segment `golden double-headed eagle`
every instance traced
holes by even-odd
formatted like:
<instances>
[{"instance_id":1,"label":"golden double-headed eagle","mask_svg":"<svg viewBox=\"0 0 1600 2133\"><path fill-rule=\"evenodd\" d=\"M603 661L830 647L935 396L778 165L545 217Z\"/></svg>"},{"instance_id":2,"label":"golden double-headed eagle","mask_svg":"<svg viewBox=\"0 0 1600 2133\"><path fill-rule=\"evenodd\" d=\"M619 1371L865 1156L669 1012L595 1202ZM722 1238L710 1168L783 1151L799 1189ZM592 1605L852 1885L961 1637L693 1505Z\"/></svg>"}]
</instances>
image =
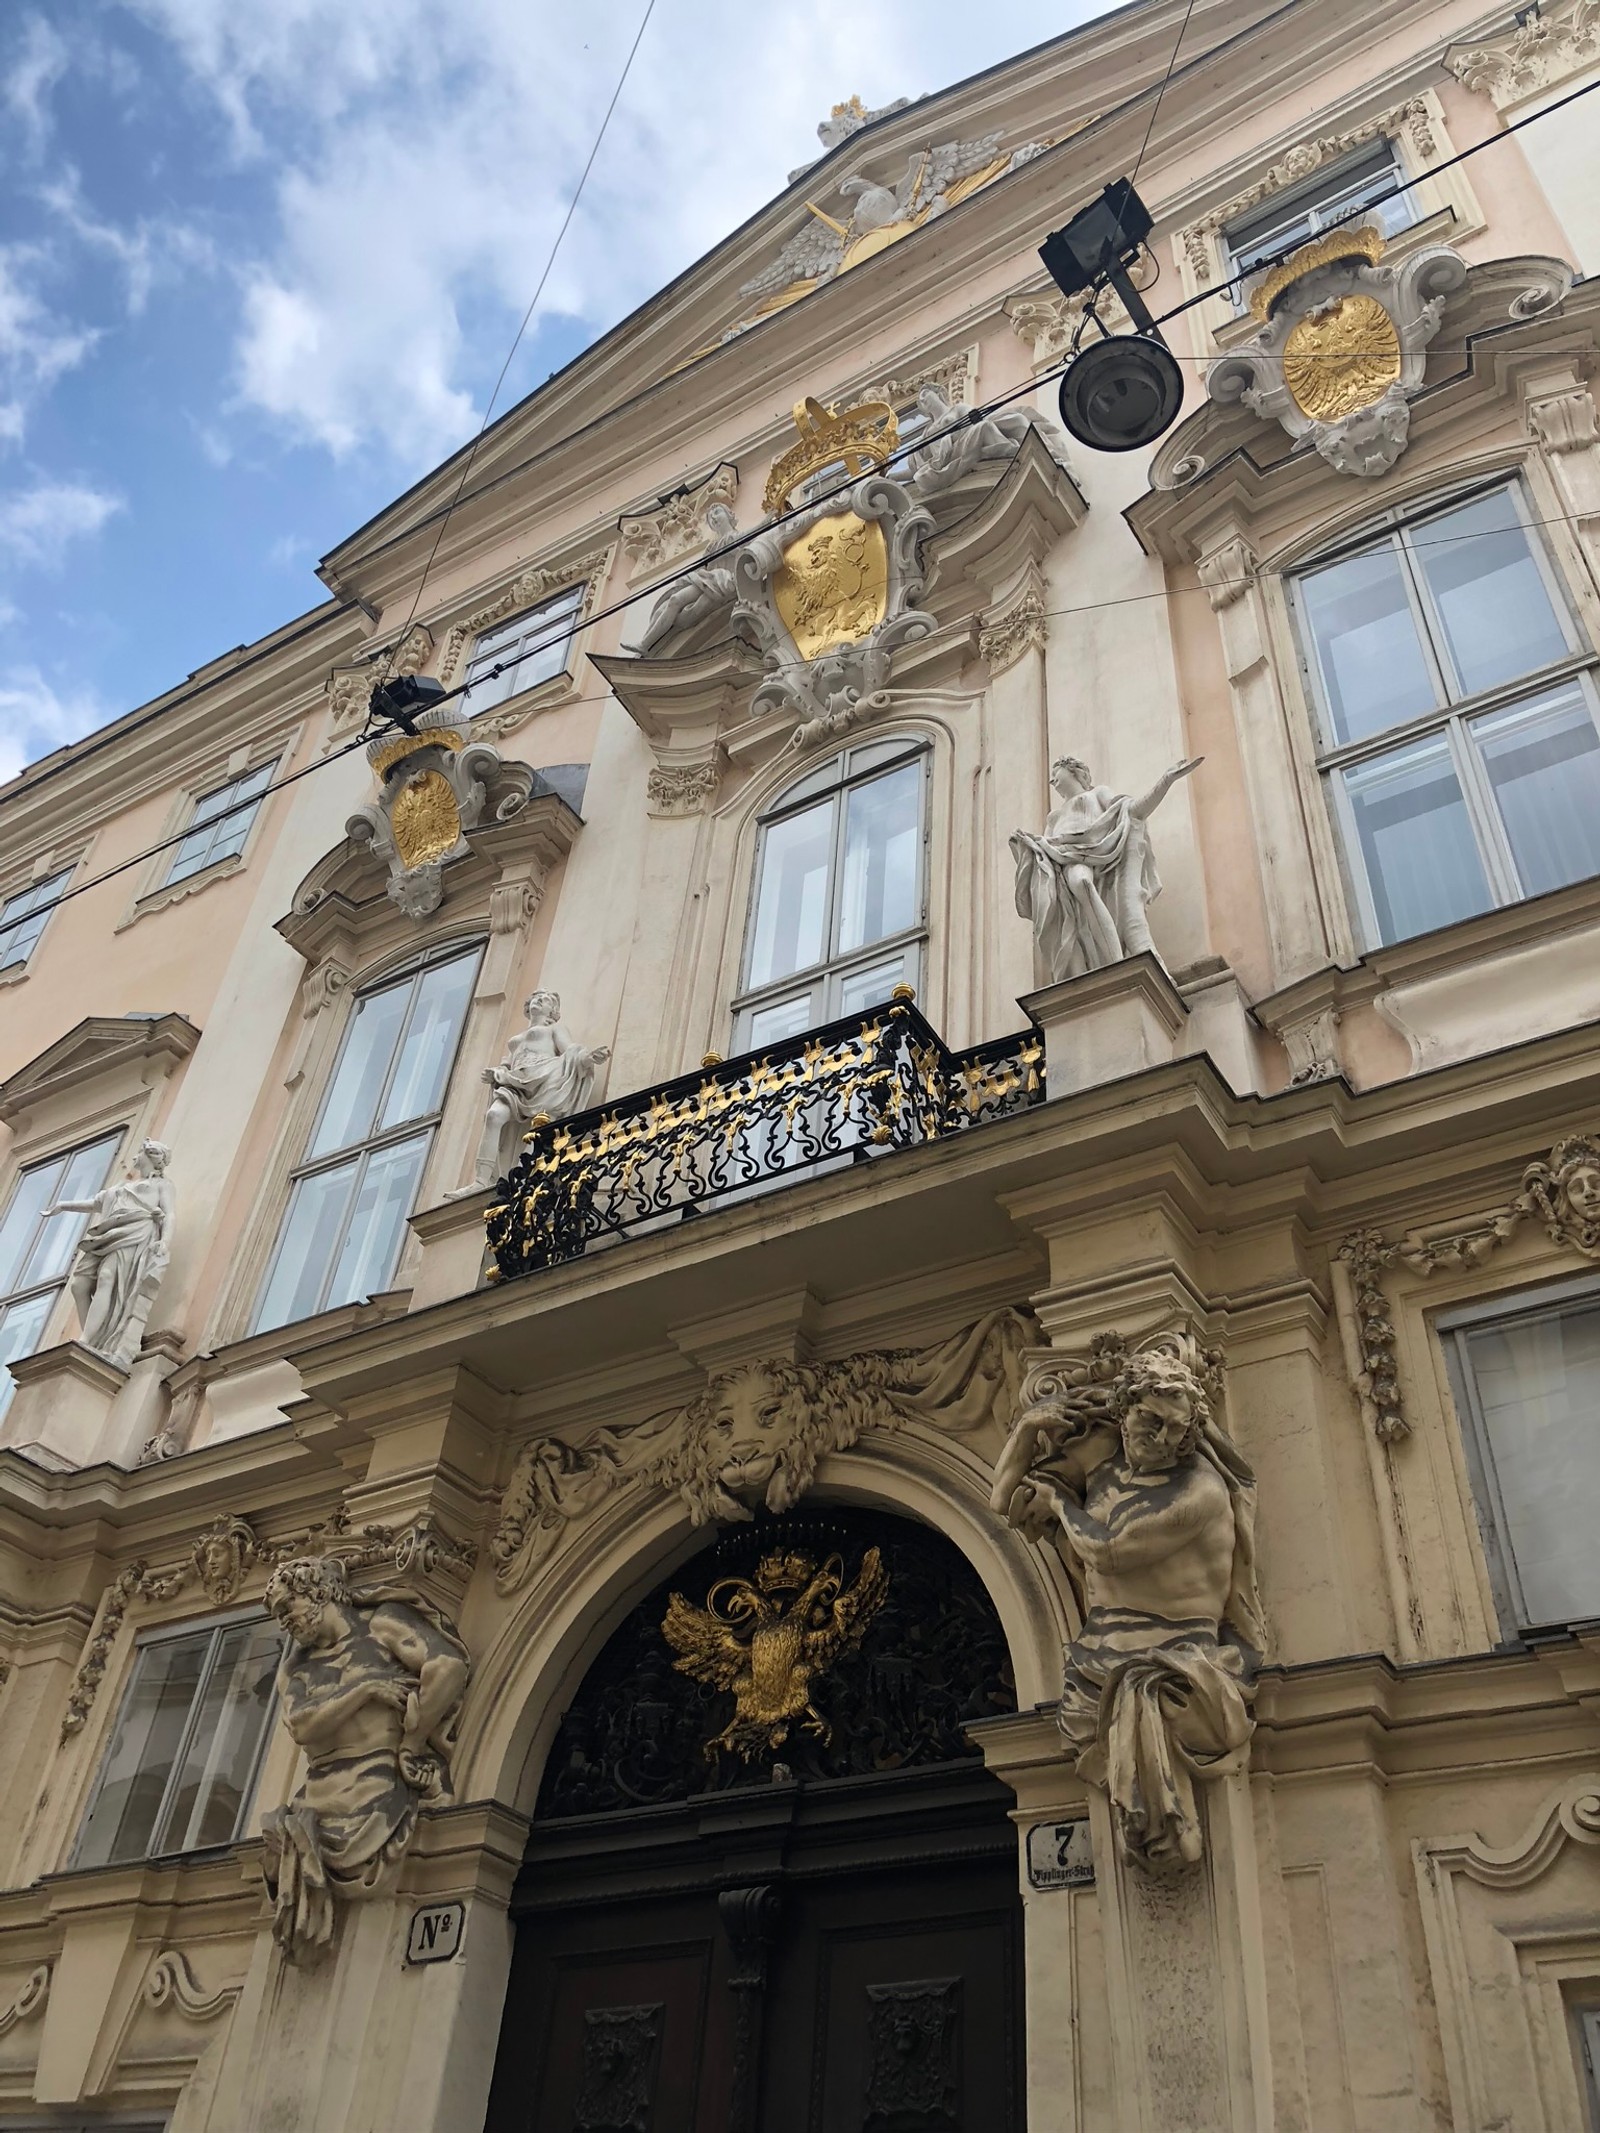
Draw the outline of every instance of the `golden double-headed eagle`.
<instances>
[{"instance_id":1,"label":"golden double-headed eagle","mask_svg":"<svg viewBox=\"0 0 1600 2133\"><path fill-rule=\"evenodd\" d=\"M712 1687L734 1693L735 1711L724 1730L705 1746L708 1759L724 1748L749 1761L762 1751L781 1748L795 1723L827 1743L832 1731L811 1703L811 1684L838 1656L856 1646L886 1597L889 1582L877 1547L867 1549L856 1581L846 1586L841 1555L832 1554L819 1566L806 1554L777 1552L761 1559L754 1578L722 1578L710 1588L703 1608L673 1592L661 1629L678 1656L675 1669Z\"/></svg>"}]
</instances>

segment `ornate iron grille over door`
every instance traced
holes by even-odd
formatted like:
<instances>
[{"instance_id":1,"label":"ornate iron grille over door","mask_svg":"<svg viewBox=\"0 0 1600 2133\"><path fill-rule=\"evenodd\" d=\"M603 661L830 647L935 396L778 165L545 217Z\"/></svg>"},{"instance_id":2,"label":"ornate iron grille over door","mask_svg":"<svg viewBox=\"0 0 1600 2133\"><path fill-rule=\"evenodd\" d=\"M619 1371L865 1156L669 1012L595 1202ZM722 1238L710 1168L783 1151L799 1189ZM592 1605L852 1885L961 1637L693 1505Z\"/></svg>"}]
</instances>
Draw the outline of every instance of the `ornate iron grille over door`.
<instances>
[{"instance_id":1,"label":"ornate iron grille over door","mask_svg":"<svg viewBox=\"0 0 1600 2133\"><path fill-rule=\"evenodd\" d=\"M907 1522L845 1509L759 1522L723 1536L632 1611L590 1669L553 1746L514 1907L517 1939L487 2133L1022 2133L1021 1918L1010 1794L985 1772L962 1727L1014 1706L1004 1637L976 1573L943 1538Z\"/></svg>"}]
</instances>

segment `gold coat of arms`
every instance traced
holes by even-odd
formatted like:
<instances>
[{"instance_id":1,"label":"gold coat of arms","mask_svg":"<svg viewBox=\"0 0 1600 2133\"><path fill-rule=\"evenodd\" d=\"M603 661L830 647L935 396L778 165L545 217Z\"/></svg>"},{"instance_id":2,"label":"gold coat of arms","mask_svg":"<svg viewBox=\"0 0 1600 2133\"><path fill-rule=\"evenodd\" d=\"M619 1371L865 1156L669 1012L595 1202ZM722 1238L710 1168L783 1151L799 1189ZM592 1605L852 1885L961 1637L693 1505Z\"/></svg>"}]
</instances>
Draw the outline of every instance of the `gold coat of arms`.
<instances>
[{"instance_id":1,"label":"gold coat of arms","mask_svg":"<svg viewBox=\"0 0 1600 2133\"><path fill-rule=\"evenodd\" d=\"M773 601L802 659L809 661L836 644L860 642L886 618L888 591L888 556L882 525L846 510L820 520L785 549L782 566L772 579Z\"/></svg>"}]
</instances>

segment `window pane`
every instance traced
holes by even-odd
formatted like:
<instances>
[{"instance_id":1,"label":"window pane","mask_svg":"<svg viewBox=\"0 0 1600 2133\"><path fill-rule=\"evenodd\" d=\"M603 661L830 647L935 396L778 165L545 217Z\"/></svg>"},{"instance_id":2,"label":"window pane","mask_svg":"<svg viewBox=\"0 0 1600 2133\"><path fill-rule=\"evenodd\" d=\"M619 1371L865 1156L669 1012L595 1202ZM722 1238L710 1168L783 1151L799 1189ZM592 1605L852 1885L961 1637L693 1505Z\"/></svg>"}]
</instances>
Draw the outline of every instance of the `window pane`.
<instances>
[{"instance_id":1,"label":"window pane","mask_svg":"<svg viewBox=\"0 0 1600 2133\"><path fill-rule=\"evenodd\" d=\"M846 795L845 844L837 952L844 953L912 926L917 920L922 763L915 761L894 772L851 790Z\"/></svg>"},{"instance_id":2,"label":"window pane","mask_svg":"<svg viewBox=\"0 0 1600 2133\"><path fill-rule=\"evenodd\" d=\"M1436 707L1437 689L1423 653L1400 561L1392 545L1386 545L1306 575L1301 581L1301 591L1335 737L1341 743L1363 738Z\"/></svg>"},{"instance_id":3,"label":"window pane","mask_svg":"<svg viewBox=\"0 0 1600 2133\"><path fill-rule=\"evenodd\" d=\"M523 633L523 644L529 648L520 663L512 680L513 692L532 688L560 673L566 664L571 630L562 626L571 623L581 602L582 588L577 589L543 609L532 618Z\"/></svg>"},{"instance_id":4,"label":"window pane","mask_svg":"<svg viewBox=\"0 0 1600 2133\"><path fill-rule=\"evenodd\" d=\"M1492 900L1445 737L1436 735L1373 761L1345 770L1344 779L1382 940L1387 942L1409 937L1489 908Z\"/></svg>"},{"instance_id":5,"label":"window pane","mask_svg":"<svg viewBox=\"0 0 1600 2133\"><path fill-rule=\"evenodd\" d=\"M868 969L851 973L840 981L838 1013L841 1017L862 1012L889 999L895 987L906 982L906 957L901 955L873 965Z\"/></svg>"},{"instance_id":6,"label":"window pane","mask_svg":"<svg viewBox=\"0 0 1600 2133\"><path fill-rule=\"evenodd\" d=\"M405 1028L396 1066L377 1127L381 1131L407 1120L432 1114L440 1105L479 962L477 952L429 967L422 976Z\"/></svg>"},{"instance_id":7,"label":"window pane","mask_svg":"<svg viewBox=\"0 0 1600 2133\"><path fill-rule=\"evenodd\" d=\"M386 1288L394 1273L404 1236L404 1225L412 1207L420 1174L431 1136L424 1134L369 1155L324 1308L365 1298Z\"/></svg>"},{"instance_id":8,"label":"window pane","mask_svg":"<svg viewBox=\"0 0 1600 2133\"><path fill-rule=\"evenodd\" d=\"M156 1852L182 1851L231 1842L245 1807L261 1741L271 1711L277 1664L283 1645L282 1633L273 1623L242 1622L221 1636L214 1662L206 1679L179 1779L160 1829L149 1847Z\"/></svg>"},{"instance_id":9,"label":"window pane","mask_svg":"<svg viewBox=\"0 0 1600 2133\"><path fill-rule=\"evenodd\" d=\"M1477 718L1470 726L1493 788L1524 893L1531 896L1600 873L1600 734L1582 689L1576 688Z\"/></svg>"},{"instance_id":10,"label":"window pane","mask_svg":"<svg viewBox=\"0 0 1600 2133\"><path fill-rule=\"evenodd\" d=\"M825 791L842 780L844 773L844 759L838 756L785 788L773 803L769 812L788 807L813 794Z\"/></svg>"},{"instance_id":11,"label":"window pane","mask_svg":"<svg viewBox=\"0 0 1600 2133\"><path fill-rule=\"evenodd\" d=\"M412 994L413 980L409 977L397 984L359 998L339 1063L309 1153L311 1159L367 1138Z\"/></svg>"},{"instance_id":12,"label":"window pane","mask_svg":"<svg viewBox=\"0 0 1600 2133\"><path fill-rule=\"evenodd\" d=\"M1499 490L1465 507L1423 523L1412 536L1416 556L1437 607L1443 634L1458 672L1462 694L1472 694L1548 665L1566 655L1567 642L1507 490Z\"/></svg>"},{"instance_id":13,"label":"window pane","mask_svg":"<svg viewBox=\"0 0 1600 2133\"><path fill-rule=\"evenodd\" d=\"M1600 1552L1594 1538L1600 1527L1600 1309L1587 1305L1520 1321L1475 1329L1466 1335L1466 1346L1493 1458L1507 1529L1503 1537L1515 1561L1531 1624L1564 1621L1600 1616Z\"/></svg>"},{"instance_id":14,"label":"window pane","mask_svg":"<svg viewBox=\"0 0 1600 2133\"><path fill-rule=\"evenodd\" d=\"M22 1286L21 1269L34 1239L42 1209L56 1197L65 1162L61 1157L21 1172L0 1227L0 1297Z\"/></svg>"},{"instance_id":15,"label":"window pane","mask_svg":"<svg viewBox=\"0 0 1600 2133\"><path fill-rule=\"evenodd\" d=\"M204 828L188 833L174 849L166 879L168 883L180 880L200 870L210 862L211 844L211 829Z\"/></svg>"},{"instance_id":16,"label":"window pane","mask_svg":"<svg viewBox=\"0 0 1600 2133\"><path fill-rule=\"evenodd\" d=\"M51 1288L0 1311L0 1366L35 1352L43 1336L45 1322L60 1290ZM0 1367L0 1412L8 1405L15 1389L15 1382L8 1370Z\"/></svg>"},{"instance_id":17,"label":"window pane","mask_svg":"<svg viewBox=\"0 0 1600 2133\"><path fill-rule=\"evenodd\" d=\"M20 1270L16 1286L25 1287L55 1279L65 1273L88 1218L85 1214L62 1212L43 1222ZM77 1149L65 1158L52 1198L62 1201L85 1201L103 1187L121 1138L118 1134Z\"/></svg>"},{"instance_id":18,"label":"window pane","mask_svg":"<svg viewBox=\"0 0 1600 2133\"><path fill-rule=\"evenodd\" d=\"M0 909L0 969L26 961L37 944L52 908L68 885L71 872L70 868L35 883L8 899Z\"/></svg>"},{"instance_id":19,"label":"window pane","mask_svg":"<svg viewBox=\"0 0 1600 2133\"><path fill-rule=\"evenodd\" d=\"M766 1044L773 1044L817 1025L818 1017L812 1012L812 995L809 991L788 1000L758 1009L751 1016L748 1049L755 1050Z\"/></svg>"},{"instance_id":20,"label":"window pane","mask_svg":"<svg viewBox=\"0 0 1600 2133\"><path fill-rule=\"evenodd\" d=\"M167 1640L141 1651L117 1721L99 1789L78 1848L76 1864L91 1865L143 1856L147 1852L211 1639L209 1631L192 1637Z\"/></svg>"},{"instance_id":21,"label":"window pane","mask_svg":"<svg viewBox=\"0 0 1600 2133\"><path fill-rule=\"evenodd\" d=\"M299 1179L293 1187L275 1263L255 1319L253 1331L291 1323L320 1311L329 1263L339 1243L344 1217L356 1176L357 1163L350 1162Z\"/></svg>"},{"instance_id":22,"label":"window pane","mask_svg":"<svg viewBox=\"0 0 1600 2133\"><path fill-rule=\"evenodd\" d=\"M755 988L820 961L823 957L827 881L834 802L828 802L767 826L763 839L760 883L748 984Z\"/></svg>"}]
</instances>

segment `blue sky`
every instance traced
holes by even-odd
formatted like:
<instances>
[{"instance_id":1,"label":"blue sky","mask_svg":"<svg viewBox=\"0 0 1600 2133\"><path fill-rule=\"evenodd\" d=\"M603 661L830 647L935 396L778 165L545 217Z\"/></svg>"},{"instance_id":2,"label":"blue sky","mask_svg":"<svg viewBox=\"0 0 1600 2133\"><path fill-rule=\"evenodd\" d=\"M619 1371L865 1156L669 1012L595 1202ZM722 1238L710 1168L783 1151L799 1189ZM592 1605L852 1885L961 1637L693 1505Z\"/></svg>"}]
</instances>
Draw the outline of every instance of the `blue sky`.
<instances>
[{"instance_id":1,"label":"blue sky","mask_svg":"<svg viewBox=\"0 0 1600 2133\"><path fill-rule=\"evenodd\" d=\"M199 0L12 0L0 14L0 776L160 692L203 663L317 603L314 561L475 429L636 31L644 0ZM809 0L806 9L753 8L743 0L660 0L541 305L497 405L508 406L782 188L787 171L817 152L814 127L833 102L857 92L871 105L936 89L1101 11L1095 0L1019 0L981 11L947 0Z\"/></svg>"}]
</instances>

